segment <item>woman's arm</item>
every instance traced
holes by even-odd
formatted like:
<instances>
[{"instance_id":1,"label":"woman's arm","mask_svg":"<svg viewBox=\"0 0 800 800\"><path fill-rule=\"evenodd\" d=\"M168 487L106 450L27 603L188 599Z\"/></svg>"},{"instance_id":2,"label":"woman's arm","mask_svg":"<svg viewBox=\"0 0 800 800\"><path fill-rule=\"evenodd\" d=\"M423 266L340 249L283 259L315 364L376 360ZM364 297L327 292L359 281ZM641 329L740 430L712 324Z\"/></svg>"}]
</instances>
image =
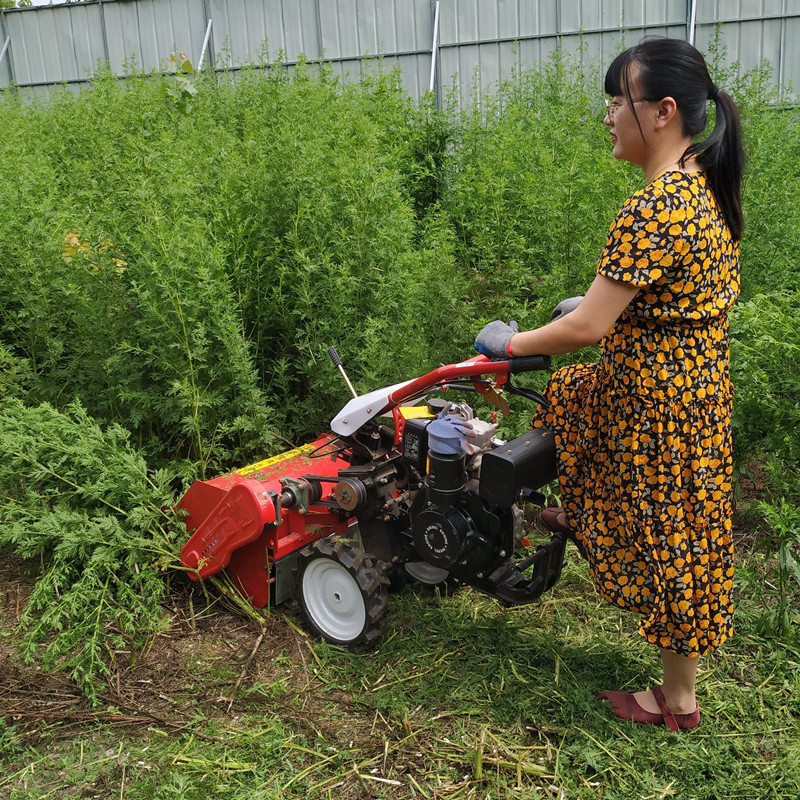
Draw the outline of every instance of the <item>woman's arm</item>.
<instances>
[{"instance_id":1,"label":"woman's arm","mask_svg":"<svg viewBox=\"0 0 800 800\"><path fill-rule=\"evenodd\" d=\"M638 292L638 287L598 275L593 282L579 306L573 311L540 328L517 333L510 339L509 350L513 356L564 354L598 342L610 329L614 323Z\"/></svg>"}]
</instances>

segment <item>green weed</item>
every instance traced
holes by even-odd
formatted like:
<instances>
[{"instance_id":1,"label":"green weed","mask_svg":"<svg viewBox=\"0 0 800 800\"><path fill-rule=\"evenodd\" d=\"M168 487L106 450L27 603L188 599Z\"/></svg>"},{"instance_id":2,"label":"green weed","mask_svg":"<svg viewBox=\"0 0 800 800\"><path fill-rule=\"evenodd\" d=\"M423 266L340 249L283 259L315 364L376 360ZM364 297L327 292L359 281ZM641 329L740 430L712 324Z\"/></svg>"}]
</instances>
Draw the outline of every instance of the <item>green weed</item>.
<instances>
[{"instance_id":1,"label":"green weed","mask_svg":"<svg viewBox=\"0 0 800 800\"><path fill-rule=\"evenodd\" d=\"M104 675L108 675L115 660L115 652L143 643L145 637L160 629L163 614L161 603L166 587L161 573L176 565L175 529L163 511L174 503L167 472L149 473L142 457L129 446L129 435L117 425L104 430L76 404L63 413L45 405L30 407L10 398L0 411L0 486L6 498L0 513L0 547L11 547L18 558L40 557L43 568L19 623L25 633L23 652L29 660L38 659L46 668L62 668L95 699Z\"/></svg>"}]
</instances>

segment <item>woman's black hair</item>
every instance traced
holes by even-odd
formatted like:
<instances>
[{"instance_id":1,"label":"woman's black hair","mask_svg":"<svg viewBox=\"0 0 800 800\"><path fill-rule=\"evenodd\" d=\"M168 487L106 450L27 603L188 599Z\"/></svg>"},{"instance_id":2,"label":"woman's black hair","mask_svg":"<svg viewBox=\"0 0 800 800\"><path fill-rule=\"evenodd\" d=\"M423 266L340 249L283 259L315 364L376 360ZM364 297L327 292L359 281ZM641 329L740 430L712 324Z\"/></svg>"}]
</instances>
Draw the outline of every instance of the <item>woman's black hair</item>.
<instances>
[{"instance_id":1,"label":"woman's black hair","mask_svg":"<svg viewBox=\"0 0 800 800\"><path fill-rule=\"evenodd\" d=\"M707 101L712 100L716 106L715 126L706 140L691 144L682 155L680 163L694 157L702 166L734 240L740 241L744 226L741 204L741 179L745 160L738 109L733 99L713 83L702 55L697 49L683 40L666 38L651 38L622 52L614 59L605 76L605 92L611 96L625 96L638 122L631 92L631 83L635 80L639 95L636 100L656 101L668 96L674 99L681 114L684 136L695 137L705 129L707 121Z\"/></svg>"}]
</instances>

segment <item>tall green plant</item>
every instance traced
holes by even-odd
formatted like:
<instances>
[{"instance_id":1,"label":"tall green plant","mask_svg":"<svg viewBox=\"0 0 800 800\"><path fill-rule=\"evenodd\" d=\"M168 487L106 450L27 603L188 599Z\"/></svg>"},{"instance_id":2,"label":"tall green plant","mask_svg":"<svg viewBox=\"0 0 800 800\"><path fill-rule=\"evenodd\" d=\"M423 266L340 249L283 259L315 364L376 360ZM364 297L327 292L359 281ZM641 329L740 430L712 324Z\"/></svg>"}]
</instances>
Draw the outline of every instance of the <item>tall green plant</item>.
<instances>
[{"instance_id":1,"label":"tall green plant","mask_svg":"<svg viewBox=\"0 0 800 800\"><path fill-rule=\"evenodd\" d=\"M460 120L453 185L447 206L458 244L457 257L468 269L470 293L477 316L485 317L517 315L530 304L535 309L526 324L543 323L551 308L562 298L582 293L591 281L598 256L605 241L605 230L632 186L631 172L612 162L603 124L602 87L596 71L585 71L569 59L557 53L541 69L515 72L490 96L485 95L466 110Z\"/></svg>"},{"instance_id":2,"label":"tall green plant","mask_svg":"<svg viewBox=\"0 0 800 800\"><path fill-rule=\"evenodd\" d=\"M256 350L256 363L269 394L285 397L287 434L305 437L327 421L347 396L325 354L329 346L337 346L357 387L363 392L426 368L436 333L447 336L453 315L445 304L458 275L450 259L420 248L420 234L410 196L422 189L408 141L414 141L413 110L394 73L365 76L360 84L343 86L327 72L302 66L290 77L282 70L247 74L227 100L227 116L241 142L230 154L225 179L230 203L218 208L218 226L232 233L232 271L245 329ZM436 225L421 236L430 245Z\"/></svg>"},{"instance_id":3,"label":"tall green plant","mask_svg":"<svg viewBox=\"0 0 800 800\"><path fill-rule=\"evenodd\" d=\"M771 502L760 502L757 509L762 513L766 530L762 543L768 556L775 556L777 563L776 573L778 586L772 587L775 602L762 614L761 624L765 632L797 641L800 637L798 630L800 619L795 599L800 593L800 503L782 497Z\"/></svg>"},{"instance_id":4,"label":"tall green plant","mask_svg":"<svg viewBox=\"0 0 800 800\"><path fill-rule=\"evenodd\" d=\"M208 225L215 198L207 192L225 148L187 108L168 103L171 77L135 76L122 87L107 73L100 73L77 99L66 91L50 103L26 109L11 104L15 117L4 121L20 132L23 170L13 168L21 154L4 150L3 193L13 204L6 209L11 229L20 232L0 255L0 272L4 278L3 329L6 341L33 366L33 397L63 406L76 397L99 419L123 421L155 458L190 457L203 472L210 463L214 471L250 452L269 448L269 411L258 382L226 269L226 248Z\"/></svg>"},{"instance_id":5,"label":"tall green plant","mask_svg":"<svg viewBox=\"0 0 800 800\"><path fill-rule=\"evenodd\" d=\"M733 375L737 391L734 413L735 453L743 470L754 457L765 462L770 502L761 502L756 506L764 522L760 544L767 554L776 556L775 572L776 581L774 605L762 618L763 627L771 633L787 637L797 633L793 599L800 591L800 335L794 318L800 294L797 290L780 294L758 295L740 305L734 314L732 324Z\"/></svg>"},{"instance_id":6,"label":"tall green plant","mask_svg":"<svg viewBox=\"0 0 800 800\"><path fill-rule=\"evenodd\" d=\"M797 491L799 485L796 480L800 463L800 335L795 319L800 293L796 290L779 294L759 295L739 305L733 314L731 326L732 340L732 373L736 390L736 402L734 408L734 426L739 459L746 459L760 450L782 465L775 473L777 493Z\"/></svg>"},{"instance_id":7,"label":"tall green plant","mask_svg":"<svg viewBox=\"0 0 800 800\"><path fill-rule=\"evenodd\" d=\"M779 100L779 90L772 67L767 61L747 71L739 63L730 61L719 27L708 46L707 57L711 73L717 84L733 95L738 105L742 122L747 160L742 187L745 233L741 244L742 262L742 300L747 301L757 295L796 289L796 233L800 228L800 204L796 201L800 191L800 114L797 95L793 94L790 87L784 87L784 101Z\"/></svg>"}]
</instances>

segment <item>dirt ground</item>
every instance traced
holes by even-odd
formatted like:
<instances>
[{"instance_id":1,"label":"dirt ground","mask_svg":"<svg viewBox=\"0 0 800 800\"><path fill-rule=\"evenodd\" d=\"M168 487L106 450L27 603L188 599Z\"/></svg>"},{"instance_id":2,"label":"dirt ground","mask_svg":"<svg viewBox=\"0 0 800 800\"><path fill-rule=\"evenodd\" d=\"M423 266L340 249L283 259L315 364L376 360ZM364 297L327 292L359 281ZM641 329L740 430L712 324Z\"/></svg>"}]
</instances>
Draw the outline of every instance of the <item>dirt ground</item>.
<instances>
[{"instance_id":1,"label":"dirt ground","mask_svg":"<svg viewBox=\"0 0 800 800\"><path fill-rule=\"evenodd\" d=\"M38 731L46 730L49 743L55 738L72 738L82 727L101 721L106 726L137 727L155 725L178 732L191 726L199 711L207 718L234 723L241 710L239 704L241 688L259 682L266 686L280 683L303 700L288 709L294 730L318 733L321 716L314 711L314 695L306 689L314 676L309 637L297 629L293 606L273 612L262 628L237 612L222 608L203 611L205 600L195 587L179 580L168 598L166 629L156 635L143 653L115 652L113 673L98 708L93 708L77 685L65 674L44 672L39 666L24 664L19 656L17 636L13 633L34 583L37 565L1 553L0 566L0 716L29 729L26 744L36 747ZM350 698L327 695L324 702L348 705ZM248 698L248 708L252 709L252 697ZM205 738L193 728L195 737ZM301 675L308 676L304 687Z\"/></svg>"}]
</instances>

